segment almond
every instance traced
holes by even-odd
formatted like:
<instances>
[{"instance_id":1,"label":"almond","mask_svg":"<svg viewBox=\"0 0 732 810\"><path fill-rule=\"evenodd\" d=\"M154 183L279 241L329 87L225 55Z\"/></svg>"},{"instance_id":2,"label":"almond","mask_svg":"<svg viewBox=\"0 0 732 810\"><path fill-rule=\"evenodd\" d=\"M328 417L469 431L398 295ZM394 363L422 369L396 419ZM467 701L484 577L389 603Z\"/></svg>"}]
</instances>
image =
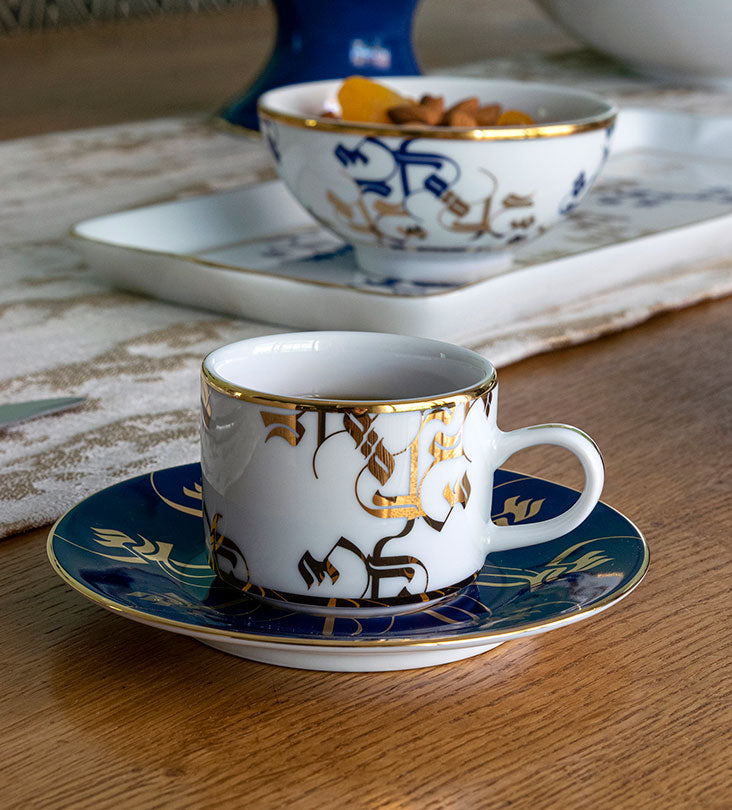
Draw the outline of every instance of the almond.
<instances>
[{"instance_id":1,"label":"almond","mask_svg":"<svg viewBox=\"0 0 732 810\"><path fill-rule=\"evenodd\" d=\"M421 98L419 106L425 111L426 122L433 126L438 125L442 118L444 110L444 99L440 96L434 96L426 95Z\"/></svg>"},{"instance_id":2,"label":"almond","mask_svg":"<svg viewBox=\"0 0 732 810\"><path fill-rule=\"evenodd\" d=\"M493 104L480 107L475 115L476 123L480 126L495 126L501 114L502 108L500 104Z\"/></svg>"},{"instance_id":3,"label":"almond","mask_svg":"<svg viewBox=\"0 0 732 810\"><path fill-rule=\"evenodd\" d=\"M476 127L476 122L475 117L465 110L459 109L448 110L443 117L443 123L448 126L453 127Z\"/></svg>"},{"instance_id":4,"label":"almond","mask_svg":"<svg viewBox=\"0 0 732 810\"><path fill-rule=\"evenodd\" d=\"M399 125L419 123L424 124L430 123L427 119L427 112L419 105L410 103L392 107L387 110L387 115L392 122Z\"/></svg>"},{"instance_id":5,"label":"almond","mask_svg":"<svg viewBox=\"0 0 732 810\"><path fill-rule=\"evenodd\" d=\"M477 97L469 97L458 102L451 107L444 113L442 121L443 124L447 123L450 117L457 112L469 114L473 119L479 108L479 101ZM455 126L455 124L446 124L449 125Z\"/></svg>"}]
</instances>

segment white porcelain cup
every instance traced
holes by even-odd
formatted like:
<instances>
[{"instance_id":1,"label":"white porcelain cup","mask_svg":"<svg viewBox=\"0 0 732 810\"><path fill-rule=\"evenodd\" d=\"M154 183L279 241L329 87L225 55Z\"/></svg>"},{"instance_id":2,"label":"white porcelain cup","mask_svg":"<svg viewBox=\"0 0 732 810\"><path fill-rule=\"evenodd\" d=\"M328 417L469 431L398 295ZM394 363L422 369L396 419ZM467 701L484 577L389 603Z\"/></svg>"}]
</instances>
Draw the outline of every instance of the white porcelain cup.
<instances>
[{"instance_id":1,"label":"white porcelain cup","mask_svg":"<svg viewBox=\"0 0 732 810\"><path fill-rule=\"evenodd\" d=\"M594 442L584 432L567 425L540 425L503 432L496 425L497 377L491 362L470 350L434 340L386 334L347 332L308 332L253 338L221 347L204 358L202 369L202 455L204 527L213 567L223 580L255 597L311 612L358 615L415 610L455 593L473 581L488 553L547 541L571 531L587 517L599 499L604 479L602 458ZM585 488L574 505L556 518L521 525L497 526L491 519L493 472L517 451L539 443L566 447L578 457L585 472Z\"/></svg>"}]
</instances>

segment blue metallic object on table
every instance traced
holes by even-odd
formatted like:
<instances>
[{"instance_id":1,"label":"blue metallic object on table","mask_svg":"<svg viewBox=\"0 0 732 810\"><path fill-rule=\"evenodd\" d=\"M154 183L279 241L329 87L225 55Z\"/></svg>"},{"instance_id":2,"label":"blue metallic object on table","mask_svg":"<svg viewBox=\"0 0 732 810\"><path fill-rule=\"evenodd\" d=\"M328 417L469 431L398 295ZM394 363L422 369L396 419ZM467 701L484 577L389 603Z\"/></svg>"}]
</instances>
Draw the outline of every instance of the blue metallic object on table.
<instances>
[{"instance_id":1,"label":"blue metallic object on table","mask_svg":"<svg viewBox=\"0 0 732 810\"><path fill-rule=\"evenodd\" d=\"M250 130L258 130L256 103L259 96L267 90L292 83L344 77L355 74L367 76L419 75L420 71L412 49L411 35L412 23L418 0L273 0L277 18L277 34L273 52L264 70L249 88L219 111L218 116L230 125Z\"/></svg>"}]
</instances>

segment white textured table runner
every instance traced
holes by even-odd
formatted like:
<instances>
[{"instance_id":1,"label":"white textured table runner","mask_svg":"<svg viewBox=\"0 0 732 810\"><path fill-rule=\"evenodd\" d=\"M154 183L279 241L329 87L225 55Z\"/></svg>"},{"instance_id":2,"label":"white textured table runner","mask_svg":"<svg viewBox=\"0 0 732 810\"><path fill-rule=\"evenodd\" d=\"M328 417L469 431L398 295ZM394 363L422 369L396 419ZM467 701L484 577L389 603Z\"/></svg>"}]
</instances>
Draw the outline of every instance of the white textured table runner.
<instances>
[{"instance_id":1,"label":"white textured table runner","mask_svg":"<svg viewBox=\"0 0 732 810\"><path fill-rule=\"evenodd\" d=\"M131 124L81 132L63 133L0 143L0 339L2 347L0 402L69 395L86 395L84 406L0 431L0 537L51 522L71 506L97 489L139 473L195 460L198 456L198 371L202 356L217 345L241 338L284 330L278 326L237 320L112 290L98 281L65 236L71 225L87 217L166 199L216 191L274 177L268 155L261 143L224 134L198 119L182 118ZM577 306L538 317L492 336L476 348L500 366L541 351L580 342L641 322L653 314L732 293L731 258L675 270L664 277L608 293ZM664 108L732 115L732 97L718 93L649 89L644 83L565 62L530 58L469 66L464 73L579 82L617 97Z\"/></svg>"}]
</instances>

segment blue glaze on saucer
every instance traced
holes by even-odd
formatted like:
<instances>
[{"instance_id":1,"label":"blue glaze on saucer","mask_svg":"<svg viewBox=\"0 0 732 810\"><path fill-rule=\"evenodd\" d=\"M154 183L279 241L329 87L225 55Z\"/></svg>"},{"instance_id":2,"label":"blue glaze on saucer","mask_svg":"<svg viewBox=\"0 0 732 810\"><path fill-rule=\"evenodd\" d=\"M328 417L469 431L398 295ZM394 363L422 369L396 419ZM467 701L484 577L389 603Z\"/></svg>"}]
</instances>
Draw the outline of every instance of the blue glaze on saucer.
<instances>
[{"instance_id":1,"label":"blue glaze on saucer","mask_svg":"<svg viewBox=\"0 0 732 810\"><path fill-rule=\"evenodd\" d=\"M196 463L162 470L125 481L94 494L64 515L49 535L49 558L63 579L94 601L145 621L244 638L329 641L341 639L353 642L462 639L526 631L606 606L629 592L641 579L648 565L648 547L636 527L622 515L601 502L581 526L559 539L524 548L489 555L476 581L456 596L429 609L395 616L360 618L321 617L273 607L246 596L220 581L208 566L201 515L200 465ZM577 491L534 477L498 470L494 482L494 520L505 524L543 520L564 512L577 499Z\"/></svg>"}]
</instances>

